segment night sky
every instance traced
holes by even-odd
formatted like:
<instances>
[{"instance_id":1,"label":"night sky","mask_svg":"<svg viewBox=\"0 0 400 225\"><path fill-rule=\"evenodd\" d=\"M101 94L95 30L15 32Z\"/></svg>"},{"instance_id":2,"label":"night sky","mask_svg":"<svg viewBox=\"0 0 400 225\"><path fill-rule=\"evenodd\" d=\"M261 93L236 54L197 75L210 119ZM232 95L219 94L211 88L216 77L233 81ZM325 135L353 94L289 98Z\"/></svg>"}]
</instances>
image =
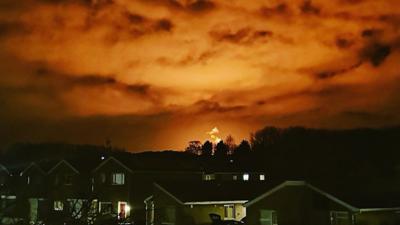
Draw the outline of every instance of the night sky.
<instances>
[{"instance_id":1,"label":"night sky","mask_svg":"<svg viewBox=\"0 0 400 225\"><path fill-rule=\"evenodd\" d=\"M47 142L62 141L74 143L102 144L109 138L113 144L130 150L183 149L189 140L206 140L211 129L218 127L221 137L231 134L237 139L248 138L250 133L267 125L284 127L297 125L322 128L343 128L391 126L400 124L400 0L209 0L0 0L0 148L17 141Z\"/></svg>"}]
</instances>

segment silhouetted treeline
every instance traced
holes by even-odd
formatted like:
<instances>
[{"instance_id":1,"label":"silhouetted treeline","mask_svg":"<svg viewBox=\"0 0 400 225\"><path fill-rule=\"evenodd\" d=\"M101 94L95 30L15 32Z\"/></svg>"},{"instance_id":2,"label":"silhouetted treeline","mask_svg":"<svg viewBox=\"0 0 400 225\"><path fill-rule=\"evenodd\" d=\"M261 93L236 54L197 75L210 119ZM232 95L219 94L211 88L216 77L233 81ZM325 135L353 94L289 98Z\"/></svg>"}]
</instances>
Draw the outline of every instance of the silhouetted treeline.
<instances>
[{"instance_id":1,"label":"silhouetted treeline","mask_svg":"<svg viewBox=\"0 0 400 225\"><path fill-rule=\"evenodd\" d=\"M0 157L0 162L13 163L11 162L69 159L79 158L83 161L104 156L118 156L122 158L130 159L129 163L137 164L140 169L203 170L218 171L229 170L252 171L265 171L271 179L305 179L309 180L322 179L335 181L358 180L392 180L400 177L400 127L375 129L327 130L298 127L282 128L266 127L252 134L250 141L243 140L239 144L235 144L232 137L218 143L214 144L209 141L202 143L197 141L191 142L185 152L175 152L171 151L157 152L130 153L120 149L113 148L109 146L77 145L53 143L47 144L17 144L5 150Z\"/></svg>"},{"instance_id":2,"label":"silhouetted treeline","mask_svg":"<svg viewBox=\"0 0 400 225\"><path fill-rule=\"evenodd\" d=\"M309 129L301 127L294 127L283 129L272 127L266 127L252 135L252 154L253 162L264 164L267 171L273 171L278 176L288 176L317 178L322 176L334 179L370 178L380 178L393 176L399 172L400 160L400 128L368 129L334 130Z\"/></svg>"}]
</instances>

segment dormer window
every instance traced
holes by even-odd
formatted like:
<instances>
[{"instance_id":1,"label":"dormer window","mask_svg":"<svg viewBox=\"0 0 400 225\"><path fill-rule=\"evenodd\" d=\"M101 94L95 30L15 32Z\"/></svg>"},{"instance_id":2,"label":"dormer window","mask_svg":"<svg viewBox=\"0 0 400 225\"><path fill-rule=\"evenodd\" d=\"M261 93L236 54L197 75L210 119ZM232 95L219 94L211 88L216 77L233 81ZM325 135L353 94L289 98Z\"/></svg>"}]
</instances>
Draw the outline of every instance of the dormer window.
<instances>
[{"instance_id":1,"label":"dormer window","mask_svg":"<svg viewBox=\"0 0 400 225\"><path fill-rule=\"evenodd\" d=\"M112 176L112 184L115 185L124 185L125 183L125 174L123 173L113 173Z\"/></svg>"}]
</instances>

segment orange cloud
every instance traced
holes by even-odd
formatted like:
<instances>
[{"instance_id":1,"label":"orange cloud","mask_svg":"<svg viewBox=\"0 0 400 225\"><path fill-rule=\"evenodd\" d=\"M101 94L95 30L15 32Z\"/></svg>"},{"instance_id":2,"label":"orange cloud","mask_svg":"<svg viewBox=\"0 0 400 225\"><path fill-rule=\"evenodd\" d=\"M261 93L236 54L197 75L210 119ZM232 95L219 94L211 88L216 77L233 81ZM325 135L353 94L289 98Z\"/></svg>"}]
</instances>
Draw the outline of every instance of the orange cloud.
<instances>
[{"instance_id":1,"label":"orange cloud","mask_svg":"<svg viewBox=\"0 0 400 225\"><path fill-rule=\"evenodd\" d=\"M141 148L179 148L197 135L202 136L210 126L216 126L240 138L247 138L250 132L265 125L289 126L300 125L319 127L345 127L393 125L400 122L398 100L400 83L398 69L400 34L398 27L400 19L400 3L395 0L376 1L372 0L297 0L249 1L229 0L37 0L20 3L10 0L5 0L0 5L0 69L3 74L0 78L0 102L4 110L0 114L0 121L16 121L16 134L8 140L23 140L30 135L23 132L25 124L39 126L36 121L45 120L49 128L33 132L41 140L61 138L50 134L52 130L62 126L59 121L74 121L77 130L84 125L86 120L94 121L90 126L98 128L103 123L93 118L105 118L114 125L115 131L106 133L96 132L99 137L114 135L118 142L134 150L140 148L129 141L130 134L137 135L141 129L157 138L157 145L146 137ZM84 137L72 135L72 141L85 141ZM137 131L125 127L124 123L135 124ZM171 129L176 130L171 138ZM92 136L89 142L96 142Z\"/></svg>"}]
</instances>

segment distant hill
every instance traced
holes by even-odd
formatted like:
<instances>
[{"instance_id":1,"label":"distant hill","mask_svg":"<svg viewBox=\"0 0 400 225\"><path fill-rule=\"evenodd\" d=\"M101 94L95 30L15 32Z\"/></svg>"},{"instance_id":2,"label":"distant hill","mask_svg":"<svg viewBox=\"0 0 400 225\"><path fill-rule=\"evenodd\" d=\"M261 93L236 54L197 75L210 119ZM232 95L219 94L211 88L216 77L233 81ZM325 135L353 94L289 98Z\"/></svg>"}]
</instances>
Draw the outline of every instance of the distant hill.
<instances>
[{"instance_id":1,"label":"distant hill","mask_svg":"<svg viewBox=\"0 0 400 225\"><path fill-rule=\"evenodd\" d=\"M267 127L255 132L251 140L252 150L250 154L240 157L227 157L226 159L206 158L182 152L172 151L131 153L124 150L104 146L84 145L78 145L59 143L20 143L7 148L0 156L0 162L15 163L35 161L68 159L85 161L99 158L103 156L113 156L128 164L133 165L138 169L145 170L197 170L224 171L229 170L252 171L266 171L269 177L280 179L295 179L344 181L367 180L383 180L389 182L400 179L400 127L396 127L376 129L359 129L337 130L312 129L300 127L281 128L271 127Z\"/></svg>"}]
</instances>

